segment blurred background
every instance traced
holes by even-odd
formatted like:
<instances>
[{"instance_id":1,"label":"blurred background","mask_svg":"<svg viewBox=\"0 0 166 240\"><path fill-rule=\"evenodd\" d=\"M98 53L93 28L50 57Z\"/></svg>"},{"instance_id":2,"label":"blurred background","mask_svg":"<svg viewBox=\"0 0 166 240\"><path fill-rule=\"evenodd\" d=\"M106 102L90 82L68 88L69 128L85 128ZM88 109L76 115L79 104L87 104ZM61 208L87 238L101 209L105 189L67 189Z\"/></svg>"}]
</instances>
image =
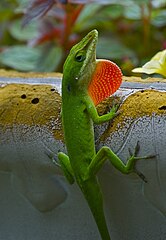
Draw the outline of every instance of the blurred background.
<instances>
[{"instance_id":1,"label":"blurred background","mask_svg":"<svg viewBox=\"0 0 166 240\"><path fill-rule=\"evenodd\" d=\"M97 47L97 58L106 58L116 62L121 68L125 75L133 75L131 70L137 66L141 66L159 51L166 49L166 0L86 0L32 0L0 0L0 68L11 69L15 69L21 71L50 72L54 71L58 72L62 72L64 61L71 47L90 31L95 28L99 31L99 41Z\"/></svg>"}]
</instances>

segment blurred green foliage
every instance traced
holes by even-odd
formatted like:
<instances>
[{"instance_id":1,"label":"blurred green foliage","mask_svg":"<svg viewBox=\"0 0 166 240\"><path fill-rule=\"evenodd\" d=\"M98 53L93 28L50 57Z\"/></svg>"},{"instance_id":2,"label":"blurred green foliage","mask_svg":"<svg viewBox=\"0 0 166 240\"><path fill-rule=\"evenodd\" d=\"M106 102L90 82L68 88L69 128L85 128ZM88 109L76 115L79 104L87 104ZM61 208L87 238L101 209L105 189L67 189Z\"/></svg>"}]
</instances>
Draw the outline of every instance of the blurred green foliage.
<instances>
[{"instance_id":1,"label":"blurred green foliage","mask_svg":"<svg viewBox=\"0 0 166 240\"><path fill-rule=\"evenodd\" d=\"M99 31L99 42L97 48L97 58L106 58L115 61L122 69L125 75L132 75L131 70L135 67L142 65L150 59L157 52L166 48L166 0L105 0L101 1L97 0L73 0L69 1L61 0L34 0L30 2L29 0L0 0L0 68L10 68L22 71L35 71L39 72L62 71L64 61L72 45L79 41L89 31L95 28Z\"/></svg>"}]
</instances>

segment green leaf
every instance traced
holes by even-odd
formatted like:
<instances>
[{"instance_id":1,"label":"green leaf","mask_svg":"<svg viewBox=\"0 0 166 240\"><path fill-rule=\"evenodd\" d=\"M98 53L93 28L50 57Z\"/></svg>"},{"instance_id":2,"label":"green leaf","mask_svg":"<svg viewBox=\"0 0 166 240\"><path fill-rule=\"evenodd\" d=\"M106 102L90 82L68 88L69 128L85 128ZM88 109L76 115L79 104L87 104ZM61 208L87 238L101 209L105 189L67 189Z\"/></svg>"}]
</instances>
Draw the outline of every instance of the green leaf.
<instances>
[{"instance_id":1,"label":"green leaf","mask_svg":"<svg viewBox=\"0 0 166 240\"><path fill-rule=\"evenodd\" d=\"M94 22L94 20L93 16L101 9L101 5L97 4L87 4L82 11L77 20L76 24L74 28L76 32L84 31L90 27L92 27Z\"/></svg>"},{"instance_id":2,"label":"green leaf","mask_svg":"<svg viewBox=\"0 0 166 240\"><path fill-rule=\"evenodd\" d=\"M99 38L99 41L97 47L97 56L101 58L116 59L122 59L122 58L127 56L128 57L134 57L134 55L133 51L124 46L124 45L117 40L115 39L110 38L110 40L107 36L107 38Z\"/></svg>"},{"instance_id":3,"label":"green leaf","mask_svg":"<svg viewBox=\"0 0 166 240\"><path fill-rule=\"evenodd\" d=\"M40 50L37 48L33 48L22 46L16 46L9 48L4 51L1 53L0 54L0 62L5 65L12 68L23 71L34 71L36 63L40 56Z\"/></svg>"},{"instance_id":4,"label":"green leaf","mask_svg":"<svg viewBox=\"0 0 166 240\"><path fill-rule=\"evenodd\" d=\"M37 37L38 33L37 30L37 26L38 26L37 22L33 22L26 26L27 27L22 27L22 21L20 20L15 20L11 25L9 29L10 32L12 36L18 40L23 41L30 40L36 37Z\"/></svg>"},{"instance_id":5,"label":"green leaf","mask_svg":"<svg viewBox=\"0 0 166 240\"><path fill-rule=\"evenodd\" d=\"M17 0L18 4L18 6L15 10L16 13L23 13L25 10L25 8L26 10L30 1L28 0Z\"/></svg>"},{"instance_id":6,"label":"green leaf","mask_svg":"<svg viewBox=\"0 0 166 240\"><path fill-rule=\"evenodd\" d=\"M166 26L166 10L160 10L157 15L152 18L152 25L156 26L157 27L162 27Z\"/></svg>"},{"instance_id":7,"label":"green leaf","mask_svg":"<svg viewBox=\"0 0 166 240\"><path fill-rule=\"evenodd\" d=\"M136 4L132 4L128 6L127 6L124 11L124 15L127 19L136 20L140 20L141 18L141 8Z\"/></svg>"},{"instance_id":8,"label":"green leaf","mask_svg":"<svg viewBox=\"0 0 166 240\"><path fill-rule=\"evenodd\" d=\"M107 18L107 22L110 18L112 19L116 19L122 16L123 16L124 8L124 6L120 5L109 5L111 6L107 6L104 11L103 10L101 14Z\"/></svg>"},{"instance_id":9,"label":"green leaf","mask_svg":"<svg viewBox=\"0 0 166 240\"><path fill-rule=\"evenodd\" d=\"M43 50L39 58L36 66L36 70L39 72L50 72L55 71L55 70L59 64L62 58L62 49L53 45L52 46L44 47L44 52Z\"/></svg>"},{"instance_id":10,"label":"green leaf","mask_svg":"<svg viewBox=\"0 0 166 240\"><path fill-rule=\"evenodd\" d=\"M79 17L74 28L75 31L78 32L82 32L89 29L101 27L101 23L105 25L109 24L110 18L113 19L115 19L121 16L124 10L124 6L128 6L127 2L128 3L132 1L129 0L123 1L124 2L120 1L112 0L114 1L109 1L109 4L111 5L104 6L101 4L96 4L94 3L85 5L84 8L79 16Z\"/></svg>"},{"instance_id":11,"label":"green leaf","mask_svg":"<svg viewBox=\"0 0 166 240\"><path fill-rule=\"evenodd\" d=\"M52 45L51 47L47 48L45 46L38 48L33 48L25 46L17 46L9 48L1 53L0 54L0 63L9 67L22 71L48 72L53 71L54 71L58 65L62 58L62 53L61 49Z\"/></svg>"}]
</instances>

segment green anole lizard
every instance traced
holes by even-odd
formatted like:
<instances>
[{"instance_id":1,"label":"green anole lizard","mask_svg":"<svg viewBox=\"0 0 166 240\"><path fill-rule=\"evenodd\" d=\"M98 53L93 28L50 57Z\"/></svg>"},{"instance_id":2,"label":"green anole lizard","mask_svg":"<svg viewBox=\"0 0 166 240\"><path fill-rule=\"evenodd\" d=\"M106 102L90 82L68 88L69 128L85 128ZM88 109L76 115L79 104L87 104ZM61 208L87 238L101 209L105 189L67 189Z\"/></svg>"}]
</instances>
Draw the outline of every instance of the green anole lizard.
<instances>
[{"instance_id":1,"label":"green anole lizard","mask_svg":"<svg viewBox=\"0 0 166 240\"><path fill-rule=\"evenodd\" d=\"M109 113L99 116L95 106L103 100L115 92L119 87L122 81L122 73L118 66L112 62L107 60L96 60L96 46L98 38L98 34L97 30L93 30L88 34L77 44L72 48L66 60L64 65L62 85L62 118L66 147L67 145L68 156L60 151L58 157L61 167L67 179L71 184L76 181L84 195L88 203L99 230L102 240L110 240L103 209L103 202L100 187L96 175L106 160L108 159L114 167L124 174L135 172L139 173L135 169L135 161L142 158L136 157L136 151L129 159L125 165L117 155L108 147L104 146L96 153L95 148L93 123L98 124L108 121L115 117L116 115L117 108L114 106Z\"/></svg>"}]
</instances>

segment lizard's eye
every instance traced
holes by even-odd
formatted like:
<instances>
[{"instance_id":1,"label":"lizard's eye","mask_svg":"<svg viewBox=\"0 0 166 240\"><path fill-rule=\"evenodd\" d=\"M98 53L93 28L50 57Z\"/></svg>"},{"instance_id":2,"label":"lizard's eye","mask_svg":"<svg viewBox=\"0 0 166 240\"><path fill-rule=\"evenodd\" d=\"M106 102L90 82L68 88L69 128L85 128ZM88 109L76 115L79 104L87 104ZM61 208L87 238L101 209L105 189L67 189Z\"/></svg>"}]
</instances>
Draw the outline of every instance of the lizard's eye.
<instances>
[{"instance_id":1,"label":"lizard's eye","mask_svg":"<svg viewBox=\"0 0 166 240\"><path fill-rule=\"evenodd\" d=\"M75 58L77 62L81 62L85 60L86 57L87 56L82 53L78 53L75 57Z\"/></svg>"}]
</instances>

